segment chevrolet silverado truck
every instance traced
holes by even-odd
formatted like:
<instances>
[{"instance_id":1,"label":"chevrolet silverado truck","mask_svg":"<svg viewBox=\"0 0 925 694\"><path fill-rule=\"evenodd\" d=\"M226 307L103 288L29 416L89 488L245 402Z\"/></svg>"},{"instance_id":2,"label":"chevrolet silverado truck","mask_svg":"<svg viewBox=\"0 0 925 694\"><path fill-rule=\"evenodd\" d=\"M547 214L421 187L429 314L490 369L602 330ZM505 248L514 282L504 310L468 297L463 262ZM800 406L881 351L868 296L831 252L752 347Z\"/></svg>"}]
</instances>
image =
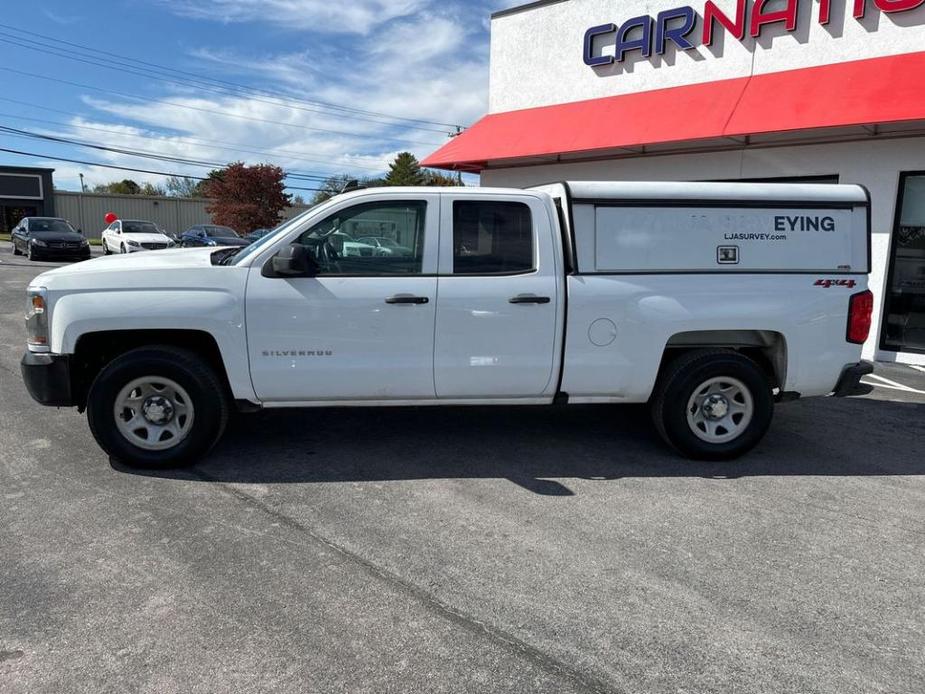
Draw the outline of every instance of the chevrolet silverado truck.
<instances>
[{"instance_id":1,"label":"chevrolet silverado truck","mask_svg":"<svg viewBox=\"0 0 925 694\"><path fill-rule=\"evenodd\" d=\"M656 429L670 446L694 459L729 460L750 451L768 431L775 403L802 397L854 394L872 366L859 358L871 325L869 195L861 186L796 184L573 182L528 189L422 188L367 189L342 194L286 223L247 248L178 249L91 261L41 274L28 286L27 349L21 365L25 384L39 404L86 410L91 432L110 457L134 466L174 466L195 462L216 444L233 409L454 405L547 405L649 403ZM343 238L367 238L373 226L410 254L342 254Z\"/></svg>"}]
</instances>

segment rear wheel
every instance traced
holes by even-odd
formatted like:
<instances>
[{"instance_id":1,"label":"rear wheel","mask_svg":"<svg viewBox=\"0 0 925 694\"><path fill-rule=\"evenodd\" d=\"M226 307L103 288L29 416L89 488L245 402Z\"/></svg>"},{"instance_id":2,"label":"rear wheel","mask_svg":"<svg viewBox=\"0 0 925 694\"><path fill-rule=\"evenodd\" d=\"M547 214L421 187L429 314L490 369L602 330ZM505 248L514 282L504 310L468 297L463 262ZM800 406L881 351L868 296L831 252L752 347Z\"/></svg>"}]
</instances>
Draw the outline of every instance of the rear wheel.
<instances>
[{"instance_id":1,"label":"rear wheel","mask_svg":"<svg viewBox=\"0 0 925 694\"><path fill-rule=\"evenodd\" d=\"M651 404L654 423L664 439L685 456L703 460L729 460L745 454L760 442L769 428L773 415L772 386L766 374L755 361L734 351L702 350L686 354L670 364L659 379Z\"/></svg>"},{"instance_id":2,"label":"rear wheel","mask_svg":"<svg viewBox=\"0 0 925 694\"><path fill-rule=\"evenodd\" d=\"M100 446L114 459L131 466L154 468L175 467L194 463L208 452L223 433L229 414L229 402L224 386L212 368L193 352L164 346L138 349L118 357L97 376L90 390L87 410L90 429Z\"/></svg>"}]
</instances>

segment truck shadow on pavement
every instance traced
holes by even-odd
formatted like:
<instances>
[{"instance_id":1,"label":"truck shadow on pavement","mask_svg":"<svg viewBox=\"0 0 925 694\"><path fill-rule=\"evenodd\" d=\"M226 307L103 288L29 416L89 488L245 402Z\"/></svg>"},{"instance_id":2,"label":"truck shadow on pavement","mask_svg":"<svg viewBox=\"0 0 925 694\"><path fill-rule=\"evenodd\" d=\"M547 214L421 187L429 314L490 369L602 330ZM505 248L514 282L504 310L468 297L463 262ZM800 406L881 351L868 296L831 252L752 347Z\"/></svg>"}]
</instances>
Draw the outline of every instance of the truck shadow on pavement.
<instances>
[{"instance_id":1,"label":"truck shadow on pavement","mask_svg":"<svg viewBox=\"0 0 925 694\"><path fill-rule=\"evenodd\" d=\"M721 479L761 476L880 476L925 474L925 404L878 401L866 399L826 400L815 399L779 406L771 432L755 451L737 462L709 463L686 460L667 448L655 434L644 406L614 406L546 408L511 407L281 410L234 417L223 440L204 462L188 470L140 471L113 464L121 472L162 478L210 483L287 484L481 478L506 479L539 495L572 496L567 479L614 480L625 478L678 477Z\"/></svg>"}]
</instances>

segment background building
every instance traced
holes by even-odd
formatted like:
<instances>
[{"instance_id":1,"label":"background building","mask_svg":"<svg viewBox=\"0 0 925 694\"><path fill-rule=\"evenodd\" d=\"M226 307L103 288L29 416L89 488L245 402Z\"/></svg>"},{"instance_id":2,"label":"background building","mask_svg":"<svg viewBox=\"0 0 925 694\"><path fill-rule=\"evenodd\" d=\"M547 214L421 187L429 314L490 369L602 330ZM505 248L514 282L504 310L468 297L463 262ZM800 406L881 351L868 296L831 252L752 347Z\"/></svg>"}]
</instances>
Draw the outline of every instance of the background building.
<instances>
[{"instance_id":1,"label":"background building","mask_svg":"<svg viewBox=\"0 0 925 694\"><path fill-rule=\"evenodd\" d=\"M693 6L679 6L679 0L544 0L493 15L489 115L423 162L426 166L480 173L484 184L522 187L557 180L763 180L859 183L870 189L873 205L873 272L871 280L877 299L875 326L864 356L925 365L925 51L925 0L694 0Z\"/></svg>"},{"instance_id":2,"label":"background building","mask_svg":"<svg viewBox=\"0 0 925 694\"><path fill-rule=\"evenodd\" d=\"M152 221L161 228L178 234L195 225L211 223L211 218L206 209L210 200L203 198L183 198L168 196L125 195L70 192L53 190L53 169L10 167L0 167L0 233L7 233L25 216L47 216L64 217L91 239L100 238L105 226L104 217L109 212L113 212L122 219L134 219ZM282 214L288 220L310 208L303 205L286 208Z\"/></svg>"},{"instance_id":3,"label":"background building","mask_svg":"<svg viewBox=\"0 0 925 694\"><path fill-rule=\"evenodd\" d=\"M24 216L53 216L55 211L52 169L12 167L0 166L0 233L8 233Z\"/></svg>"}]
</instances>

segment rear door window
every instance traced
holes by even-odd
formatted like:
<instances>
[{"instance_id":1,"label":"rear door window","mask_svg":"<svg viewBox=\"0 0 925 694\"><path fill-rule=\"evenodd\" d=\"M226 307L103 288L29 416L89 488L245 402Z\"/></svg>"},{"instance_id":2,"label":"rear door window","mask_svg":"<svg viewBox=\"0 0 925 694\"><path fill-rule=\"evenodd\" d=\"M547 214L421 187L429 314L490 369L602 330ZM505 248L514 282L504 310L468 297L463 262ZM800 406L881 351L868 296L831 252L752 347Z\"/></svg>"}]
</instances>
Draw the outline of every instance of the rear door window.
<instances>
[{"instance_id":1,"label":"rear door window","mask_svg":"<svg viewBox=\"0 0 925 694\"><path fill-rule=\"evenodd\" d=\"M509 275L530 273L536 269L535 239L530 208L525 203L500 201L457 201L453 203L453 275Z\"/></svg>"}]
</instances>

